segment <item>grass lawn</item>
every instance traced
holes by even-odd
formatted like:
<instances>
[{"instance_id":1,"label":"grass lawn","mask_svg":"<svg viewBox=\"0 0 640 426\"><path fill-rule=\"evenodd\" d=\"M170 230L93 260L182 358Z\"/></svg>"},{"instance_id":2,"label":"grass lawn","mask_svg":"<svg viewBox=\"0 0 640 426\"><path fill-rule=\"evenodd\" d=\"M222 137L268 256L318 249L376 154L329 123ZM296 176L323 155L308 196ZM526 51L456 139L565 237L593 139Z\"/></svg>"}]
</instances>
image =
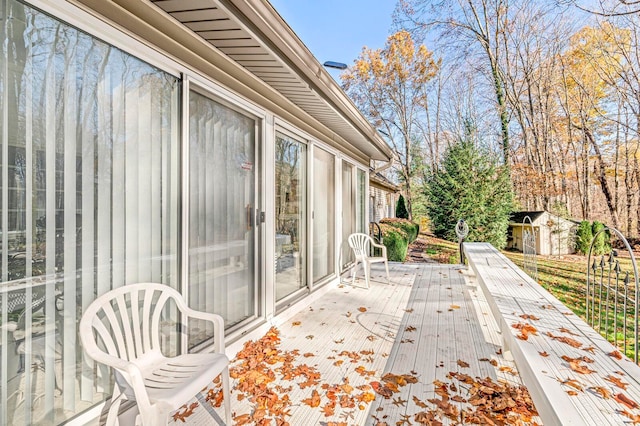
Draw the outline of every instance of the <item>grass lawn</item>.
<instances>
[{"instance_id":1,"label":"grass lawn","mask_svg":"<svg viewBox=\"0 0 640 426\"><path fill-rule=\"evenodd\" d=\"M563 256L537 256L538 282L572 311L585 320L586 292L586 279L587 257L579 255L567 255ZM426 256L431 258L441 263L459 263L458 244L436 238L430 235L421 236L427 241ZM628 319L627 334L627 345L626 355L633 359L633 322ZM518 252L502 251L505 255L519 267L523 268L523 254ZM620 260L623 270L631 270L629 259L621 258ZM609 327L608 339L614 344L613 327ZM622 347L622 335L618 331L617 342L618 346ZM613 313L610 311L609 317L612 324ZM621 324L623 316L619 313L618 318Z\"/></svg>"}]
</instances>

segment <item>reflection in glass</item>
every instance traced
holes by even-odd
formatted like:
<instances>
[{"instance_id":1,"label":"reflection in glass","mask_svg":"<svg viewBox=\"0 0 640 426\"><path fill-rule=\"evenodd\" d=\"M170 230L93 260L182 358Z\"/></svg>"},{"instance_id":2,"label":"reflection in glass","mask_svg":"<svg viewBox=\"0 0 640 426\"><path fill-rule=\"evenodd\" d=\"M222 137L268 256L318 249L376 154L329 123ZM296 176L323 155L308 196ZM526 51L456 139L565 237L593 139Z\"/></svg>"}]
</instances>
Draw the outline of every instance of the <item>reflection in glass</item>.
<instances>
[{"instance_id":1,"label":"reflection in glass","mask_svg":"<svg viewBox=\"0 0 640 426\"><path fill-rule=\"evenodd\" d=\"M313 185L314 203L313 226L313 281L316 282L334 273L335 253L334 243L335 237L335 156L317 147L314 151Z\"/></svg>"},{"instance_id":2,"label":"reflection in glass","mask_svg":"<svg viewBox=\"0 0 640 426\"><path fill-rule=\"evenodd\" d=\"M108 370L89 361L85 362L77 333L78 322L89 303L112 288L135 282L157 282L177 286L177 107L178 80L109 45L13 0L4 3L2 55L8 66L0 66L0 124L4 137L0 142L0 386L0 424L56 424L108 398L113 388ZM174 318L165 317L167 353L176 351Z\"/></svg>"},{"instance_id":3,"label":"reflection in glass","mask_svg":"<svg viewBox=\"0 0 640 426\"><path fill-rule=\"evenodd\" d=\"M275 218L276 222L276 300L280 300L307 286L305 269L306 237L306 145L279 133L276 137L276 198L275 202L276 206Z\"/></svg>"},{"instance_id":4,"label":"reflection in glass","mask_svg":"<svg viewBox=\"0 0 640 426\"><path fill-rule=\"evenodd\" d=\"M189 151L189 303L193 309L220 314L228 328L256 315L255 243L256 233L255 215L256 207L256 121L194 91L190 92ZM190 346L197 345L212 337L212 325L194 321L190 330Z\"/></svg>"}]
</instances>

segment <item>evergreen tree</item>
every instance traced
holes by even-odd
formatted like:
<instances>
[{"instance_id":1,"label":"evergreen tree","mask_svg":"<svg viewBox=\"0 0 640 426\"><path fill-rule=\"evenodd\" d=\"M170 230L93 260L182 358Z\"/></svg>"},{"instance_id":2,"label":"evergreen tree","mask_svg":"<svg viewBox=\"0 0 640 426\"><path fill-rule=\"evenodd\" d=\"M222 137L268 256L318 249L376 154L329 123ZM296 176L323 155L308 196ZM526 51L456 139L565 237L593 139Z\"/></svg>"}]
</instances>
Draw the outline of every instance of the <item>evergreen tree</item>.
<instances>
[{"instance_id":1,"label":"evergreen tree","mask_svg":"<svg viewBox=\"0 0 640 426\"><path fill-rule=\"evenodd\" d=\"M588 254L593 238L593 232L591 222L584 220L579 224L576 234L576 243L575 247L577 252L585 255Z\"/></svg>"},{"instance_id":2,"label":"evergreen tree","mask_svg":"<svg viewBox=\"0 0 640 426\"><path fill-rule=\"evenodd\" d=\"M455 227L458 220L462 218L468 223L469 229L468 241L486 241L498 248L503 248L506 244L508 220L513 204L513 195L508 170L498 164L497 160L479 149L471 141L470 132L464 139L448 148L444 155L440 170L432 171L428 176L424 191L428 200L428 209L432 230L437 236L456 242Z\"/></svg>"},{"instance_id":3,"label":"evergreen tree","mask_svg":"<svg viewBox=\"0 0 640 426\"><path fill-rule=\"evenodd\" d=\"M409 215L407 209L406 210L405 200L403 196L404 195L400 195L396 206L396 217L399 218L405 219L409 219Z\"/></svg>"}]
</instances>

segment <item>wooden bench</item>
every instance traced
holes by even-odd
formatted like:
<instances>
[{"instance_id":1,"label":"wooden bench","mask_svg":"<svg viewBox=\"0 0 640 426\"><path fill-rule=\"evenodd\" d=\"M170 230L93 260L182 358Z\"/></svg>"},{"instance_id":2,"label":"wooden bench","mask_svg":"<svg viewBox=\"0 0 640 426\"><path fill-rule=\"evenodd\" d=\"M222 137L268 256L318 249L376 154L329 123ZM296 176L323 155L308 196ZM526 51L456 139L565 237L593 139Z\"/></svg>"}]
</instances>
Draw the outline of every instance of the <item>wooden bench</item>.
<instances>
[{"instance_id":1,"label":"wooden bench","mask_svg":"<svg viewBox=\"0 0 640 426\"><path fill-rule=\"evenodd\" d=\"M617 359L609 354L618 350L592 328L491 245L487 243L464 243L464 252L501 330L504 345L503 350L510 352L521 376L530 393L544 425L607 425L634 424L628 415L637 415L640 423L640 409L626 406L618 400L620 394L640 404L640 367L626 357ZM529 324L537 330L537 335L529 334L527 341L517 336L522 332L512 326L516 324ZM572 369L569 362L563 356L573 358L589 357L575 363L578 369L585 367L595 372L582 374ZM621 381L629 385L624 390L605 378ZM569 338L580 343L580 347L571 346Z\"/></svg>"}]
</instances>

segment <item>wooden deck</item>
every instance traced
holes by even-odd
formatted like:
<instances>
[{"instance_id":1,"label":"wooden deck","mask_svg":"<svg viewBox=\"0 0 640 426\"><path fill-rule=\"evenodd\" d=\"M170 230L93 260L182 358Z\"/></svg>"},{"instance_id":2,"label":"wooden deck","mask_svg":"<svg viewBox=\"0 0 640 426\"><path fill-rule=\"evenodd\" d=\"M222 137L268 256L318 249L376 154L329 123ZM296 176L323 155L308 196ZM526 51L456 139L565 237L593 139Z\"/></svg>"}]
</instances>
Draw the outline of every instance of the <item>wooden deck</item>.
<instances>
[{"instance_id":1,"label":"wooden deck","mask_svg":"<svg viewBox=\"0 0 640 426\"><path fill-rule=\"evenodd\" d=\"M373 265L370 290L349 285L340 285L279 327L281 341L277 349L294 355L293 365L307 364L321 374L318 385L301 389L299 380L283 380L281 374L276 373L277 381L270 385L281 385L281 396L286 394L291 400L289 424L295 426L338 424L357 425L384 423L391 425L410 419L413 425L414 414L425 410L416 405L435 397L434 379L451 382L446 376L450 372L461 372L473 377L501 378L514 384L520 384L515 366L501 355L499 333L488 306L469 279L465 268L458 265L410 264L391 263L391 283L387 284L383 265ZM373 393L369 384L380 380L387 373L416 376L416 382L402 386L388 399ZM352 406L336 404L333 410L325 409L331 403L327 396L327 388L337 390L338 401L341 395L338 387L347 383L351 386L349 396L369 394L376 399L368 402L366 398ZM236 416L252 413L255 407L244 394L238 402L238 389L232 391L232 410ZM216 424L204 410L208 405L200 394L200 408L186 419L188 424ZM317 407L311 407L301 401L311 398L314 388L321 397ZM232 378L232 389L239 382ZM363 279L355 283L364 287ZM325 411L333 413L326 417ZM272 367L277 372L278 364Z\"/></svg>"}]
</instances>

